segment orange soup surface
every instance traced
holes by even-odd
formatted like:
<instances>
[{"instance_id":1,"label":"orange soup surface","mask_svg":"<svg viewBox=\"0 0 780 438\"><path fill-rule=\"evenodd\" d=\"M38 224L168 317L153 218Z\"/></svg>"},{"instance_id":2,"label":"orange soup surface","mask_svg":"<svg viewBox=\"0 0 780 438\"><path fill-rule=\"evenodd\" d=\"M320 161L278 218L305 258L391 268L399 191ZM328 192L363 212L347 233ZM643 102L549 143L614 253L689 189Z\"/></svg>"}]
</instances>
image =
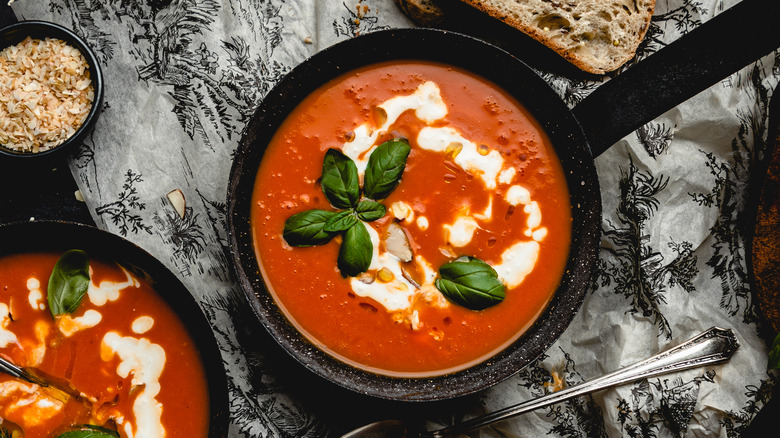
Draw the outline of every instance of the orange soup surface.
<instances>
[{"instance_id":1,"label":"orange soup surface","mask_svg":"<svg viewBox=\"0 0 780 438\"><path fill-rule=\"evenodd\" d=\"M24 438L53 437L87 424L116 428L121 437L206 437L208 433L208 397L205 374L198 352L185 327L170 307L148 283L118 265L89 258L90 283L88 291L74 312L53 317L47 298L48 284L53 267L62 253L30 253L0 256L0 355L20 366L33 368L62 384L70 383L82 396L86 404L73 397L0 373L0 428L23 433Z\"/></svg>"},{"instance_id":2,"label":"orange soup surface","mask_svg":"<svg viewBox=\"0 0 780 438\"><path fill-rule=\"evenodd\" d=\"M329 82L304 100L283 123L266 149L255 184L251 215L255 246L261 270L274 298L291 322L315 344L338 359L370 371L395 376L432 376L459 370L489 358L518 338L546 307L560 280L567 259L571 233L569 196L562 168L544 132L521 105L492 83L450 66L412 61L377 64L349 73ZM323 193L321 183L325 153L333 147L355 161L363 184L366 162L377 144L403 138L411 147L399 185L382 202L387 213L378 220L363 222L374 243L370 269L354 278L342 275L336 264L343 235L327 243L308 247L291 247L282 235L286 220L294 214L313 209L336 211ZM462 256L476 257L492 266L505 287L505 297L501 303L476 311L449 301L434 285L441 266ZM403 230L412 259L399 260L397 252L389 251L390 228Z\"/></svg>"}]
</instances>

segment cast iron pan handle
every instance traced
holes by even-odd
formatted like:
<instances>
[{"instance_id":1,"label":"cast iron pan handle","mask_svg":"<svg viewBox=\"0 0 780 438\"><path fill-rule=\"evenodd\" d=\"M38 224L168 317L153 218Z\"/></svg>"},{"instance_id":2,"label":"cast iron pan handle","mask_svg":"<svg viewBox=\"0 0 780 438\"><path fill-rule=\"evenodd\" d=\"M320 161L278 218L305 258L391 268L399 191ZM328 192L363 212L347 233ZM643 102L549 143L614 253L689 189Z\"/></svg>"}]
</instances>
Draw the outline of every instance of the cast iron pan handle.
<instances>
[{"instance_id":1,"label":"cast iron pan handle","mask_svg":"<svg viewBox=\"0 0 780 438\"><path fill-rule=\"evenodd\" d=\"M598 87L572 110L586 135L594 157L598 156L619 140L653 119L750 63L780 47L780 0L744 0L716 16L638 64Z\"/></svg>"}]
</instances>

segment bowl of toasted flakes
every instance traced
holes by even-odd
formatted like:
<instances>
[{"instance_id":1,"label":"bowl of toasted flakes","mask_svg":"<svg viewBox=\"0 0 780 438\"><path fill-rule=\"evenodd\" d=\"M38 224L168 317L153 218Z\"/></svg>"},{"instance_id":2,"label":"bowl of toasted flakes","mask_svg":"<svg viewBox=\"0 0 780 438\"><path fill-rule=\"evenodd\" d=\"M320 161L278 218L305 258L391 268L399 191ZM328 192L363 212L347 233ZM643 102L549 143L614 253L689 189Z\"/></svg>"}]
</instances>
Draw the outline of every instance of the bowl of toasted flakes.
<instances>
[{"instance_id":1,"label":"bowl of toasted flakes","mask_svg":"<svg viewBox=\"0 0 780 438\"><path fill-rule=\"evenodd\" d=\"M72 31L57 24L41 21L22 21L0 29L0 155L12 159L28 161L36 157L61 155L83 141L95 125L103 98L103 76L97 57L83 39Z\"/></svg>"}]
</instances>

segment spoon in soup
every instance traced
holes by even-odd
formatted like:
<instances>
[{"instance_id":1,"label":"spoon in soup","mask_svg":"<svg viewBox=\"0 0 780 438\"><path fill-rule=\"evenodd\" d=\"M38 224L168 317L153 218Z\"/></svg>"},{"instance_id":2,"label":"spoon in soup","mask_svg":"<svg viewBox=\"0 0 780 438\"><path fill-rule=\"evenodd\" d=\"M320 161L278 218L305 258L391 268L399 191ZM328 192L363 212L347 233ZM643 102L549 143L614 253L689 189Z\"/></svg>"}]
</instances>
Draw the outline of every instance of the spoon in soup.
<instances>
[{"instance_id":1,"label":"spoon in soup","mask_svg":"<svg viewBox=\"0 0 780 438\"><path fill-rule=\"evenodd\" d=\"M44 394L65 404L72 404L68 412L69 418L75 421L72 427L80 427L82 422L93 433L87 436L94 436L95 428L109 432L117 432L117 426L114 419L110 418L98 426L94 422L96 413L103 407L112 404L112 402L96 403L73 386L71 382L63 378L50 375L38 369L20 367L0 356L0 371L25 381L39 386ZM0 418L0 422L4 426L9 425ZM0 429L0 437L4 436L2 427ZM11 431L15 425L10 423Z\"/></svg>"},{"instance_id":2,"label":"spoon in soup","mask_svg":"<svg viewBox=\"0 0 780 438\"><path fill-rule=\"evenodd\" d=\"M647 359L595 379L488 414L471 419L440 430L430 431L423 430L417 425L397 420L385 420L366 425L345 434L341 438L441 438L457 436L514 416L564 401L571 398L666 373L725 362L730 359L740 345L733 330L714 327L676 346L666 350Z\"/></svg>"},{"instance_id":3,"label":"spoon in soup","mask_svg":"<svg viewBox=\"0 0 780 438\"><path fill-rule=\"evenodd\" d=\"M49 386L48 382L24 369L1 357L0 358L0 370L15 377L26 381L32 383L45 387Z\"/></svg>"},{"instance_id":4,"label":"spoon in soup","mask_svg":"<svg viewBox=\"0 0 780 438\"><path fill-rule=\"evenodd\" d=\"M0 371L4 372L22 380L35 384L45 388L50 388L57 391L82 403L90 403L75 387L68 382L49 376L38 370L32 370L20 367L0 356Z\"/></svg>"}]
</instances>

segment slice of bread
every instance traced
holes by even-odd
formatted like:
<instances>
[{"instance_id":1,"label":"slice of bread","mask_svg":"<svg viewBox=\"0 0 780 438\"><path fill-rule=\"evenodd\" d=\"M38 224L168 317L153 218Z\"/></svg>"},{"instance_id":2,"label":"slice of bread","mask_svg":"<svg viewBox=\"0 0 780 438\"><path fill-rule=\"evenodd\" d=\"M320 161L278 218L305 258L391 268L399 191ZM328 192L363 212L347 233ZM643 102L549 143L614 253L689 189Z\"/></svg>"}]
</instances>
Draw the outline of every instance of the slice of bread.
<instances>
[{"instance_id":1,"label":"slice of bread","mask_svg":"<svg viewBox=\"0 0 780 438\"><path fill-rule=\"evenodd\" d=\"M525 33L553 50L582 70L590 73L603 74L615 70L634 57L637 49L646 34L654 10L655 0L395 0L400 9L417 25L435 27L442 25L449 14L458 12L452 2L471 6Z\"/></svg>"},{"instance_id":2,"label":"slice of bread","mask_svg":"<svg viewBox=\"0 0 780 438\"><path fill-rule=\"evenodd\" d=\"M646 34L655 6L655 0L460 0L518 29L547 46L584 71L597 74L602 74L615 70L635 56L636 50Z\"/></svg>"}]
</instances>

